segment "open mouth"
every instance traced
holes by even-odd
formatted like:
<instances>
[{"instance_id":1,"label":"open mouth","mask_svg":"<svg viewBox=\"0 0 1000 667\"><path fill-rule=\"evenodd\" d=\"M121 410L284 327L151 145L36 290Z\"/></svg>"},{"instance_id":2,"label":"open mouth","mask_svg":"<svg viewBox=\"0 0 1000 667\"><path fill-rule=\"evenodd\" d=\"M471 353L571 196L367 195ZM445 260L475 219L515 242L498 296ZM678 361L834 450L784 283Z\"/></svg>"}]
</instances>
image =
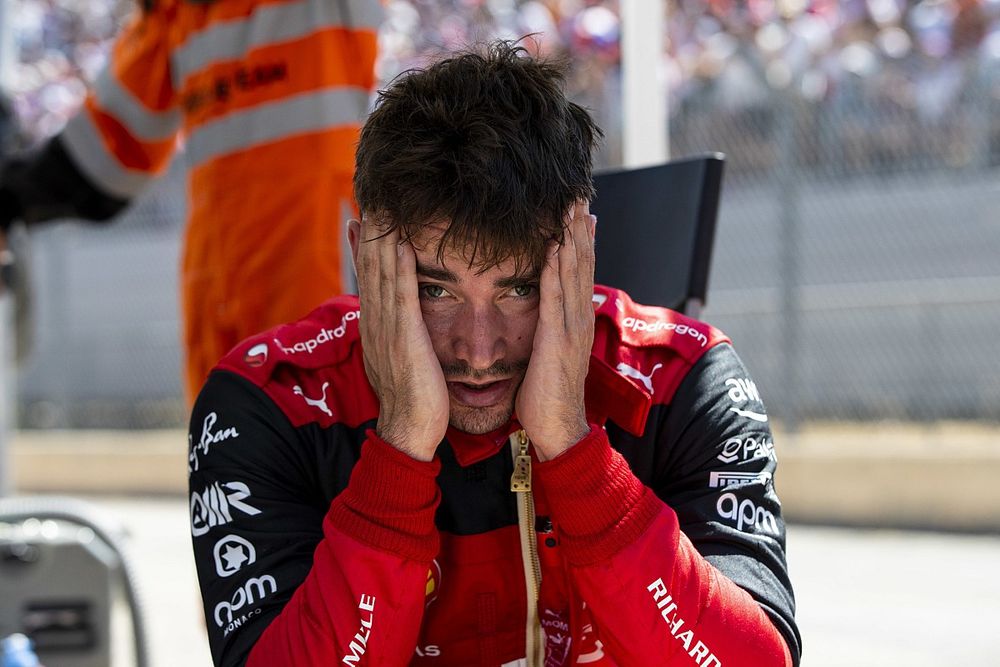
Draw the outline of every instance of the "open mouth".
<instances>
[{"instance_id":1,"label":"open mouth","mask_svg":"<svg viewBox=\"0 0 1000 667\"><path fill-rule=\"evenodd\" d=\"M472 407L488 407L500 401L508 391L512 382L511 378L483 383L457 382L451 381L447 383L450 394L460 403Z\"/></svg>"}]
</instances>

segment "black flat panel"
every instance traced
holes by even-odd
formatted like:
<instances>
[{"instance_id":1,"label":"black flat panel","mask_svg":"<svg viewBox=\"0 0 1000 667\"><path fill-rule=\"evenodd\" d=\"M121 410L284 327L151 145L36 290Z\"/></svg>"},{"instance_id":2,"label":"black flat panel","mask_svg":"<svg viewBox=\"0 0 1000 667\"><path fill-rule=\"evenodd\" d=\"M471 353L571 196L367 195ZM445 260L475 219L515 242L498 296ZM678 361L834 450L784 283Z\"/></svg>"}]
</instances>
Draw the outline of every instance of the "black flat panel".
<instances>
[{"instance_id":1,"label":"black flat panel","mask_svg":"<svg viewBox=\"0 0 1000 667\"><path fill-rule=\"evenodd\" d=\"M723 158L722 154L712 154L644 168L595 174L596 197L590 209L598 217L596 279L598 283L624 289L638 302L680 309L689 298L696 298L704 302L720 193Z\"/></svg>"}]
</instances>

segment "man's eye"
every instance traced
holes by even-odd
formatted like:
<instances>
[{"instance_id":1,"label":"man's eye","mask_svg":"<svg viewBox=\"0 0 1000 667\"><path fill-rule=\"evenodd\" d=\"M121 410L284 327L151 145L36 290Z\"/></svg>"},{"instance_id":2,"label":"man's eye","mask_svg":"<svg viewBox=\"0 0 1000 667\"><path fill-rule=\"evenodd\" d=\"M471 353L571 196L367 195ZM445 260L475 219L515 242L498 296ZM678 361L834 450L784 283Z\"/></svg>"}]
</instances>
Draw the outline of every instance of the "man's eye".
<instances>
[{"instance_id":1,"label":"man's eye","mask_svg":"<svg viewBox=\"0 0 1000 667\"><path fill-rule=\"evenodd\" d=\"M447 292L441 285L433 284L425 284L420 287L421 296L425 296L429 298L436 299L445 296Z\"/></svg>"},{"instance_id":2,"label":"man's eye","mask_svg":"<svg viewBox=\"0 0 1000 667\"><path fill-rule=\"evenodd\" d=\"M527 297L532 295L536 289L534 285L527 284L523 284L512 287L512 292L515 296L520 297Z\"/></svg>"}]
</instances>

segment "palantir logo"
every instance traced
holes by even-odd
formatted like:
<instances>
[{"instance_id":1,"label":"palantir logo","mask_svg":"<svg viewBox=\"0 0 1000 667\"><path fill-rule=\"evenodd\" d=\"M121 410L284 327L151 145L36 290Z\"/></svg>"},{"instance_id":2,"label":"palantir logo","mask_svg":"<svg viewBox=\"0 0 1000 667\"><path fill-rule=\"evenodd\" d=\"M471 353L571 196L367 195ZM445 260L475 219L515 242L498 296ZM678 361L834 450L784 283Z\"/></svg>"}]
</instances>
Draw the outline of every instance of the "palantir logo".
<instances>
[{"instance_id":1,"label":"palantir logo","mask_svg":"<svg viewBox=\"0 0 1000 667\"><path fill-rule=\"evenodd\" d=\"M223 483L215 482L200 493L192 493L190 502L192 535L197 537L208 533L211 528L227 524L233 521L232 510L237 510L251 516L261 514L260 510L243 501L249 498L251 494L247 484L240 482L227 482Z\"/></svg>"},{"instance_id":2,"label":"palantir logo","mask_svg":"<svg viewBox=\"0 0 1000 667\"><path fill-rule=\"evenodd\" d=\"M252 544L242 537L231 534L219 540L216 544L213 551L217 574L222 577L228 577L240 571L244 565L253 564L256 560L256 551Z\"/></svg>"},{"instance_id":3,"label":"palantir logo","mask_svg":"<svg viewBox=\"0 0 1000 667\"><path fill-rule=\"evenodd\" d=\"M722 445L722 451L716 458L722 462L727 464L739 461L747 461L759 458L767 458L776 461L773 441L762 437L745 436L729 438Z\"/></svg>"}]
</instances>

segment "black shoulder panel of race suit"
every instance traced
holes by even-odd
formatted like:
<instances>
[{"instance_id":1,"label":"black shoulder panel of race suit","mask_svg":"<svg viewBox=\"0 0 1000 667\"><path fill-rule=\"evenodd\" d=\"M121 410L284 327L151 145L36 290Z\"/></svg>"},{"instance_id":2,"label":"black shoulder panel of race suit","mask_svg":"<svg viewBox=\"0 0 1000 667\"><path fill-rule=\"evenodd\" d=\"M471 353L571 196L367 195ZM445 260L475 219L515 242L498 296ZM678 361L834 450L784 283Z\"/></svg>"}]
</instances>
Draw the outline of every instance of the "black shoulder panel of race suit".
<instances>
[{"instance_id":1,"label":"black shoulder panel of race suit","mask_svg":"<svg viewBox=\"0 0 1000 667\"><path fill-rule=\"evenodd\" d=\"M109 220L127 206L129 201L112 196L101 190L83 175L57 136L49 140L37 151L29 155L13 158L0 166L0 228L5 229L18 218L28 225L59 218L77 218L101 222Z\"/></svg>"},{"instance_id":2,"label":"black shoulder panel of race suit","mask_svg":"<svg viewBox=\"0 0 1000 667\"><path fill-rule=\"evenodd\" d=\"M359 456L365 430L373 423L351 428L338 424L325 428L312 424L294 427L273 400L248 380L228 371L212 372L193 407L189 435L189 480L191 523L195 560L202 593L208 638L215 664L230 667L242 665L261 633L278 614L308 574L314 550L322 538L323 519L332 500L347 484L351 471Z\"/></svg>"},{"instance_id":3,"label":"black shoulder panel of race suit","mask_svg":"<svg viewBox=\"0 0 1000 667\"><path fill-rule=\"evenodd\" d=\"M659 449L651 473L651 488L676 511L682 530L706 559L726 576L752 595L769 615L786 640L796 666L801 655L801 637L794 618L795 601L785 559L785 526L773 482L777 460L766 408L749 373L731 345L723 344L711 348L690 370L658 421L659 441L674 445Z\"/></svg>"}]
</instances>

